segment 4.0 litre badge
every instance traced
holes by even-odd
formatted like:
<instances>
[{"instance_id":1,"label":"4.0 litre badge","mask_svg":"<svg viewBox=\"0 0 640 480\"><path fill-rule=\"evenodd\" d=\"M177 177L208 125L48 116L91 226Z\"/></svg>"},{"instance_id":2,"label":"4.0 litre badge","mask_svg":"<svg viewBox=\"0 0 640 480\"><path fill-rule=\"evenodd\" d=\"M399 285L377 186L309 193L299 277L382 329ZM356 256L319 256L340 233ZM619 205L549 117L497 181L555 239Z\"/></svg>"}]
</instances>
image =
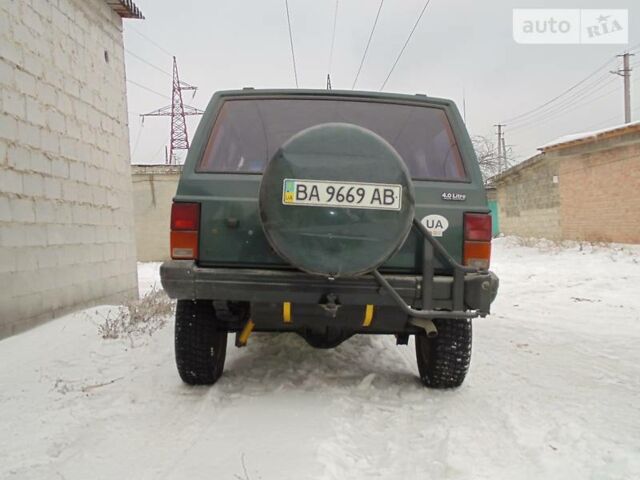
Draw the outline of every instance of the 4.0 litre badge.
<instances>
[{"instance_id":1,"label":"4.0 litre badge","mask_svg":"<svg viewBox=\"0 0 640 480\"><path fill-rule=\"evenodd\" d=\"M447 201L465 201L466 199L466 194L462 193L447 192L443 192L441 195L441 199Z\"/></svg>"}]
</instances>

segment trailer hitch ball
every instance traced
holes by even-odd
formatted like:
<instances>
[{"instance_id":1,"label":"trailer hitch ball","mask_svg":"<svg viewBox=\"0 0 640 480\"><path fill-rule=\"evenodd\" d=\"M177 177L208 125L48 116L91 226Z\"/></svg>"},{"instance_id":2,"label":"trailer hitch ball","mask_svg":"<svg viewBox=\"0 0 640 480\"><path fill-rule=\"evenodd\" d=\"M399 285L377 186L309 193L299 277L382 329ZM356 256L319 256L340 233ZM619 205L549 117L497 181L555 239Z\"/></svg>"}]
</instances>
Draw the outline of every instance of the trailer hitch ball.
<instances>
[{"instance_id":1,"label":"trailer hitch ball","mask_svg":"<svg viewBox=\"0 0 640 480\"><path fill-rule=\"evenodd\" d=\"M336 318L338 311L341 306L337 296L333 293L330 293L325 296L324 301L321 301L320 305L332 318Z\"/></svg>"}]
</instances>

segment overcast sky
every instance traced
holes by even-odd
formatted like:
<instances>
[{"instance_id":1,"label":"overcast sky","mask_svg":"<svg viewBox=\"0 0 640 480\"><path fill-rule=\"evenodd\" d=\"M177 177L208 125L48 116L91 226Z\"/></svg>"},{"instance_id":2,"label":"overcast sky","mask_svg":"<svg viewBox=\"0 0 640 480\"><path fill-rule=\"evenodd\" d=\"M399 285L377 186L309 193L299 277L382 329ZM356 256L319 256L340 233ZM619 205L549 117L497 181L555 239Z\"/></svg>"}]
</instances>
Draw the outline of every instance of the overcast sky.
<instances>
[{"instance_id":1,"label":"overcast sky","mask_svg":"<svg viewBox=\"0 0 640 480\"><path fill-rule=\"evenodd\" d=\"M512 37L512 8L621 8L629 10L629 48L640 44L640 2L633 0L508 1L504 0L433 0L384 90L393 92L420 93L454 99L462 112L463 91L466 98L466 122L471 135L496 136L493 125L537 107L572 86L611 59L611 66L592 78L593 85L564 106L560 102L552 111L506 125L506 143L512 146L519 162L531 154L538 146L562 135L623 123L623 79L603 73L620 65L615 55L625 52L625 45L520 45ZM177 56L181 80L200 87L194 99L188 91L184 102L203 109L214 91L252 86L258 88L288 88L295 87L284 0L135 0L147 19L143 21L125 20L125 49L168 72L172 69L170 53ZM171 78L126 52L127 79L166 95L167 99L131 83L127 84L130 115L132 163L163 163L170 126L169 117L147 118L142 126L138 115L169 104ZM324 88L328 69L335 0L289 0L299 84L303 88ZM371 45L356 88L378 91L424 4L424 0L385 0ZM379 4L379 0L339 0L339 5L331 76L334 89L351 89ZM640 49L631 61L638 64L632 75L632 97L633 119L640 119ZM199 117L191 117L188 124L191 137ZM144 38L138 32L153 40L161 49Z\"/></svg>"}]
</instances>

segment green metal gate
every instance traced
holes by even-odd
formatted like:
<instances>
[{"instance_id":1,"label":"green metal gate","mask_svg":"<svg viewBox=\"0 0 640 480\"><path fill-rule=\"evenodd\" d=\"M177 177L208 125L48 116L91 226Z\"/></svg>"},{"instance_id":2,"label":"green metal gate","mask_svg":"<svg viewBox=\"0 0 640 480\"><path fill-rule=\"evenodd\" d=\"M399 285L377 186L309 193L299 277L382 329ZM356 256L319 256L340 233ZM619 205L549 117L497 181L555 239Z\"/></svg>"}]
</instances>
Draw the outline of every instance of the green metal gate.
<instances>
[{"instance_id":1,"label":"green metal gate","mask_svg":"<svg viewBox=\"0 0 640 480\"><path fill-rule=\"evenodd\" d=\"M498 204L496 200L488 200L488 204L491 211L492 221L492 231L493 237L497 237L500 232L499 222Z\"/></svg>"}]
</instances>

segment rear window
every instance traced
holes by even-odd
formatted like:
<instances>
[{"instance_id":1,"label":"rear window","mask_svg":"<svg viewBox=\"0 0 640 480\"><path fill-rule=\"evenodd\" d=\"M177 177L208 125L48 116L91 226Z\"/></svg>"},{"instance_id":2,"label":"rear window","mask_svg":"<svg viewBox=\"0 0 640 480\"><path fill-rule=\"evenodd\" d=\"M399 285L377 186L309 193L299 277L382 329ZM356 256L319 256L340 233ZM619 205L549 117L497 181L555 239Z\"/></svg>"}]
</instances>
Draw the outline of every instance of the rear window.
<instances>
[{"instance_id":1,"label":"rear window","mask_svg":"<svg viewBox=\"0 0 640 480\"><path fill-rule=\"evenodd\" d=\"M443 110L436 108L392 103L319 99L298 99L238 99L225 101L214 124L205 153L198 168L199 172L261 173L269 160L283 143L299 131L320 124L331 122L342 122L351 123L371 130L387 140L402 157L413 179L464 180L466 176L457 144L446 115Z\"/></svg>"}]
</instances>

